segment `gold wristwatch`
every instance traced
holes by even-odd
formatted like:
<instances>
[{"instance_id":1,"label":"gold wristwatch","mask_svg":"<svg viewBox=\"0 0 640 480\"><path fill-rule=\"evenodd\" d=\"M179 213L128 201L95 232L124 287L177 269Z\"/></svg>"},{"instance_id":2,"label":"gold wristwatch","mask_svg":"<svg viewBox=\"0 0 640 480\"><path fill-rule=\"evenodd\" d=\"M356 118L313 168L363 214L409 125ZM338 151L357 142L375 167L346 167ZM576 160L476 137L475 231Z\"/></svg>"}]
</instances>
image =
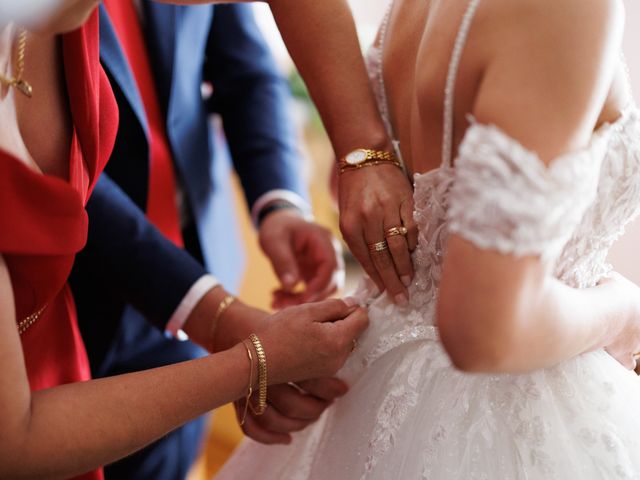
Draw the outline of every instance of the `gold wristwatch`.
<instances>
[{"instance_id":1,"label":"gold wristwatch","mask_svg":"<svg viewBox=\"0 0 640 480\"><path fill-rule=\"evenodd\" d=\"M340 173L344 173L346 171L358 169L369 166L373 166L383 164L390 164L402 169L402 166L396 157L392 152L366 149L361 148L352 151L340 160L338 164Z\"/></svg>"}]
</instances>

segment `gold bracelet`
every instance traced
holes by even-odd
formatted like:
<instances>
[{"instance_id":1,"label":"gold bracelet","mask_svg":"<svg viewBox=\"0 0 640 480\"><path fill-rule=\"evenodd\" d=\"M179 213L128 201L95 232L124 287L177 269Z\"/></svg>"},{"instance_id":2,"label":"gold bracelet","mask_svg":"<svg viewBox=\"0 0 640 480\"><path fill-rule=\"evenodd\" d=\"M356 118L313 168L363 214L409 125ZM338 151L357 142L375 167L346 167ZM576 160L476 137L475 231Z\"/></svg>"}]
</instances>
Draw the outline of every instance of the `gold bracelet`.
<instances>
[{"instance_id":1,"label":"gold bracelet","mask_svg":"<svg viewBox=\"0 0 640 480\"><path fill-rule=\"evenodd\" d=\"M259 391L258 400L258 406L254 408L252 404L249 405L254 415L259 416L265 413L267 406L267 368L266 355L263 347L257 335L251 334L249 337L256 351L258 362L258 387Z\"/></svg>"},{"instance_id":2,"label":"gold bracelet","mask_svg":"<svg viewBox=\"0 0 640 480\"><path fill-rule=\"evenodd\" d=\"M341 165L339 169L340 175L348 171L357 170L367 167L387 164L388 165L392 165L397 167L402 170L402 167L400 163L396 161L381 160L369 161L365 163L357 165L349 165L345 166Z\"/></svg>"},{"instance_id":3,"label":"gold bracelet","mask_svg":"<svg viewBox=\"0 0 640 480\"><path fill-rule=\"evenodd\" d=\"M210 331L211 350L213 350L213 344L218 323L221 317L228 308L233 304L236 299L233 295L227 294L220 303L215 313L211 322Z\"/></svg>"},{"instance_id":4,"label":"gold bracelet","mask_svg":"<svg viewBox=\"0 0 640 480\"><path fill-rule=\"evenodd\" d=\"M215 314L214 319L216 322L220 319L223 314L236 299L233 295L228 294L220 303Z\"/></svg>"},{"instance_id":5,"label":"gold bracelet","mask_svg":"<svg viewBox=\"0 0 640 480\"><path fill-rule=\"evenodd\" d=\"M240 420L240 426L244 425L253 392L253 357L251 351L251 347L247 343L247 339L242 342L246 349L250 364L249 382L248 386L247 395L245 399L245 404L242 416Z\"/></svg>"}]
</instances>

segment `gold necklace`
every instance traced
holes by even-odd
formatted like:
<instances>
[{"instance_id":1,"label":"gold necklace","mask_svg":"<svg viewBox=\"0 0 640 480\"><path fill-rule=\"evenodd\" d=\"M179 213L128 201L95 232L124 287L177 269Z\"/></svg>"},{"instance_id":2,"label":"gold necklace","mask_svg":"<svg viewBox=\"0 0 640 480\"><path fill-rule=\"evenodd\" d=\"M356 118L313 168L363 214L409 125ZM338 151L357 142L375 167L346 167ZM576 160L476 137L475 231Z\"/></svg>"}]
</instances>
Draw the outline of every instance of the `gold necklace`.
<instances>
[{"instance_id":1,"label":"gold necklace","mask_svg":"<svg viewBox=\"0 0 640 480\"><path fill-rule=\"evenodd\" d=\"M9 87L14 87L21 93L29 98L32 98L33 89L30 83L24 80L22 76L24 72L25 62L25 56L27 40L27 31L24 29L20 29L18 37L17 48L16 75L10 78L0 75L0 83L1 83Z\"/></svg>"}]
</instances>

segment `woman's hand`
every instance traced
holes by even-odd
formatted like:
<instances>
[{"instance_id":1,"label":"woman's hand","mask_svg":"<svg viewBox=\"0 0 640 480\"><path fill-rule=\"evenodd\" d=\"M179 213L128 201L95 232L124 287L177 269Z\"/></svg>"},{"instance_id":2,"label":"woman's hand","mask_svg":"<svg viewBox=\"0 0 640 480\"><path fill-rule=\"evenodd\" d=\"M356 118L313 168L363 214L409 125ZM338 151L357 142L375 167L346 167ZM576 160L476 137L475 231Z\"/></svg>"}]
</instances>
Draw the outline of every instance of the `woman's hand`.
<instances>
[{"instance_id":1,"label":"woman's hand","mask_svg":"<svg viewBox=\"0 0 640 480\"><path fill-rule=\"evenodd\" d=\"M290 382L295 382L331 376L341 368L353 348L354 340L368 327L368 317L365 310L356 306L350 301L332 299L326 301L287 308L273 315L267 320L265 328L257 333L266 352L268 369L268 380L270 385Z\"/></svg>"},{"instance_id":2,"label":"woman's hand","mask_svg":"<svg viewBox=\"0 0 640 480\"><path fill-rule=\"evenodd\" d=\"M269 407L262 416L256 416L249 412L244 416L246 399L235 401L237 415L244 418L243 430L245 434L257 441L268 444L290 443L292 432L301 430L317 420L325 409L337 398L347 392L347 384L336 378L328 378L340 369L353 349L357 336L368 326L368 318L364 310L341 300L329 300L322 302L284 309L266 320L264 329L258 333L266 353L269 385L268 400Z\"/></svg>"},{"instance_id":3,"label":"woman's hand","mask_svg":"<svg viewBox=\"0 0 640 480\"><path fill-rule=\"evenodd\" d=\"M637 367L637 353L640 352L640 288L635 284L619 274L614 272L611 277L601 282L601 285L607 285L612 286L620 291L621 298L627 300L628 304L626 308L627 313L620 329L615 334L613 339L604 349L627 368L632 370Z\"/></svg>"},{"instance_id":4,"label":"woman's hand","mask_svg":"<svg viewBox=\"0 0 640 480\"><path fill-rule=\"evenodd\" d=\"M253 416L249 411L241 428L247 436L262 443L288 443L291 438L290 433L304 429L317 420L336 398L347 392L347 385L337 378L319 378L292 384L272 385L268 391L268 409L263 416ZM273 320L267 312L254 308L236 300L220 317L213 342L213 351L221 351L230 348L248 337L251 333L264 331L269 328ZM235 402L236 410L241 417L244 411L244 399ZM291 318L297 318L294 311ZM268 358L268 367L272 363Z\"/></svg>"},{"instance_id":5,"label":"woman's hand","mask_svg":"<svg viewBox=\"0 0 640 480\"><path fill-rule=\"evenodd\" d=\"M352 349L355 339L368 327L368 318L365 310L358 307L353 299L340 300L334 299L287 308L271 315L264 311L250 306L236 299L219 318L210 344L212 353L228 350L249 337L253 333L257 333L262 342L268 357L269 381L271 385L279 383L275 380L282 376L283 382L292 382L327 377L334 374L343 364ZM271 372L280 366L285 370L279 374Z\"/></svg>"},{"instance_id":6,"label":"woman's hand","mask_svg":"<svg viewBox=\"0 0 640 480\"><path fill-rule=\"evenodd\" d=\"M417 245L417 228L413 218L413 192L410 182L398 167L390 165L377 165L356 170L346 171L339 176L339 193L340 227L346 242L354 255L381 291L387 290L388 294L397 304L404 304L408 299L407 289L413 276L413 268L410 255ZM389 229L402 226L407 228L407 236L399 235L387 237L386 233ZM370 252L369 245L386 240L389 248L379 252Z\"/></svg>"}]
</instances>

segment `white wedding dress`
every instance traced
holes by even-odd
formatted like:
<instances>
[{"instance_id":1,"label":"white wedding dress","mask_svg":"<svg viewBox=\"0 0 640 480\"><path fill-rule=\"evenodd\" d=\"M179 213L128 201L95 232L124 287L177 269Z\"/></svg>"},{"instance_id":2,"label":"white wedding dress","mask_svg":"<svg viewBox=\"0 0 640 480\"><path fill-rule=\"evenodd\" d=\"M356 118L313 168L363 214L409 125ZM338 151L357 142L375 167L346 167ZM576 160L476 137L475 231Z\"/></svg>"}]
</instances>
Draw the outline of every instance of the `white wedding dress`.
<instances>
[{"instance_id":1,"label":"white wedding dress","mask_svg":"<svg viewBox=\"0 0 640 480\"><path fill-rule=\"evenodd\" d=\"M397 307L384 295L372 300L366 287L361 289L362 300L369 302L370 327L339 375L351 384L350 392L327 411L318 423L295 435L290 446L265 446L247 439L220 473L218 479L313 480L461 480L640 479L640 379L602 350L584 354L556 366L526 374L467 374L454 369L438 338L435 309L447 235L453 231L480 247L515 255L538 255L554 263L556 276L571 287L581 288L593 286L610 271L606 261L608 250L640 208L640 114L634 105L627 108L619 120L598 130L586 149L557 158L547 169L537 156L497 128L472 121L452 167L450 156L453 98L457 66L478 1L471 0L456 42L448 82L442 167L415 177L415 217L419 227L419 244L414 256L416 271L408 307ZM383 115L388 118L381 73L381 46L372 50L368 63Z\"/></svg>"}]
</instances>

